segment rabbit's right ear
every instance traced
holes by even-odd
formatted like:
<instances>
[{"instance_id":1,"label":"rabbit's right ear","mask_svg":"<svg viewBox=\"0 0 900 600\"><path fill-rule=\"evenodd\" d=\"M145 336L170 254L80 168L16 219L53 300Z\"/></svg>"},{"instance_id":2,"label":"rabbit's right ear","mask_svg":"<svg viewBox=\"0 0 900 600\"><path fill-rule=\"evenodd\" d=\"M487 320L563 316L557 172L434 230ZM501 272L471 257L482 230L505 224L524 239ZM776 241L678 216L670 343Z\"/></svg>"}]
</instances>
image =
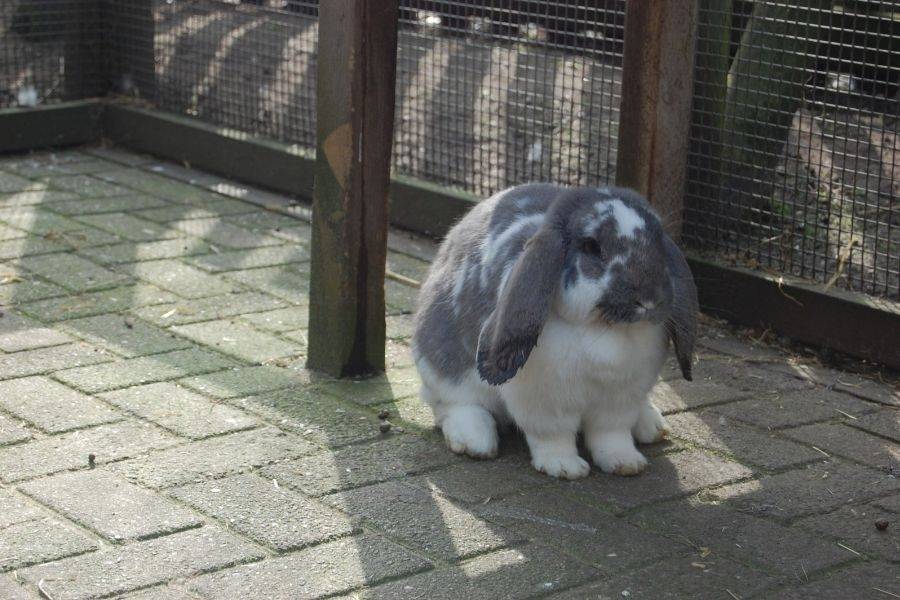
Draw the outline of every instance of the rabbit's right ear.
<instances>
[{"instance_id":1,"label":"rabbit's right ear","mask_svg":"<svg viewBox=\"0 0 900 600\"><path fill-rule=\"evenodd\" d=\"M492 385L501 385L513 377L526 362L537 341L546 320L554 294L559 283L565 259L565 247L561 228L547 222L526 244L523 251L512 268L506 284L500 291L497 306L487 320L479 336L476 358L478 372L483 380Z\"/></svg>"}]
</instances>

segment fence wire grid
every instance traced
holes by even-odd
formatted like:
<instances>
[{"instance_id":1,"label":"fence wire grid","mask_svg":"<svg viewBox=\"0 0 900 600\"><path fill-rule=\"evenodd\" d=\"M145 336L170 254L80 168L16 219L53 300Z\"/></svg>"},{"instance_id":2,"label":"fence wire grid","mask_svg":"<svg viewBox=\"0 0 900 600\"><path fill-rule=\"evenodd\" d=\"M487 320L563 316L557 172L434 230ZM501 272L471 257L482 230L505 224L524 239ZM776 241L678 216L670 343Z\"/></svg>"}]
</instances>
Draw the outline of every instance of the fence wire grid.
<instances>
[{"instance_id":1,"label":"fence wire grid","mask_svg":"<svg viewBox=\"0 0 900 600\"><path fill-rule=\"evenodd\" d=\"M872 0L699 0L698 41L684 217L683 243L720 260L900 300L900 95L900 5ZM509 185L536 180L597 186L615 181L623 33L627 0L401 0L393 166L396 173L486 196ZM314 151L318 0L21 0L4 3L0 11L4 35L0 48L0 105L19 105L29 84L37 89L38 103L91 95L96 90L138 97L162 109ZM82 77L69 76L78 60L86 61Z\"/></svg>"}]
</instances>

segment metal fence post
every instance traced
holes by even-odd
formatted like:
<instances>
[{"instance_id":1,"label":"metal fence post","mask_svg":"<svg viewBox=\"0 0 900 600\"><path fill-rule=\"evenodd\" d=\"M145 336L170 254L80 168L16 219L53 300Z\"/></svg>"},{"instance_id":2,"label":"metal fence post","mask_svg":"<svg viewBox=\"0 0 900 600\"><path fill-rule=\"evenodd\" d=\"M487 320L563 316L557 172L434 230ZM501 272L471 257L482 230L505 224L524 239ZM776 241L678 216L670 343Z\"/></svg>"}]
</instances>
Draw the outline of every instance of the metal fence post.
<instances>
[{"instance_id":1,"label":"metal fence post","mask_svg":"<svg viewBox=\"0 0 900 600\"><path fill-rule=\"evenodd\" d=\"M697 0L628 1L625 25L622 92L618 142L616 184L633 188L646 196L663 219L669 233L677 238L680 234L690 124L697 22Z\"/></svg>"},{"instance_id":2,"label":"metal fence post","mask_svg":"<svg viewBox=\"0 0 900 600\"><path fill-rule=\"evenodd\" d=\"M384 278L387 247L388 196L395 90L398 0L330 0L320 5L317 95L317 151L313 205L313 218L308 367L336 376L352 376L384 371L385 361L385 315Z\"/></svg>"}]
</instances>

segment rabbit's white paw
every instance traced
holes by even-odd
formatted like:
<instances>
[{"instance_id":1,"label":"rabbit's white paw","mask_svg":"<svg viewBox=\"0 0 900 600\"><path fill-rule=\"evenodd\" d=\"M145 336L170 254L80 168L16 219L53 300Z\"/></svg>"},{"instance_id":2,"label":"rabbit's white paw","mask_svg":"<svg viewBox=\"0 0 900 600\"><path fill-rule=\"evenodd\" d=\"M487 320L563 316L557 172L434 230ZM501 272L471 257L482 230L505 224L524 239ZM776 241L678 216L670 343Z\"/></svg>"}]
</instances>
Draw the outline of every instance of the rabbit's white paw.
<instances>
[{"instance_id":1,"label":"rabbit's white paw","mask_svg":"<svg viewBox=\"0 0 900 600\"><path fill-rule=\"evenodd\" d=\"M493 458L497 456L498 448L498 436L494 419L486 409L475 405L462 405L449 408L441 425L444 436L451 451L458 454L465 454L475 458Z\"/></svg>"},{"instance_id":2,"label":"rabbit's white paw","mask_svg":"<svg viewBox=\"0 0 900 600\"><path fill-rule=\"evenodd\" d=\"M588 475L590 471L590 464L579 456L575 442L575 433L542 437L526 434L534 468L550 476L565 479L575 479L582 478Z\"/></svg>"},{"instance_id":3,"label":"rabbit's white paw","mask_svg":"<svg viewBox=\"0 0 900 600\"><path fill-rule=\"evenodd\" d=\"M643 405L637 422L632 431L634 437L639 443L646 444L650 444L660 442L668 436L670 429L665 419L659 410L648 402Z\"/></svg>"},{"instance_id":4,"label":"rabbit's white paw","mask_svg":"<svg viewBox=\"0 0 900 600\"><path fill-rule=\"evenodd\" d=\"M627 476L638 474L644 470L648 463L646 458L635 448L630 432L618 432L601 436L589 442L594 463L604 472Z\"/></svg>"}]
</instances>

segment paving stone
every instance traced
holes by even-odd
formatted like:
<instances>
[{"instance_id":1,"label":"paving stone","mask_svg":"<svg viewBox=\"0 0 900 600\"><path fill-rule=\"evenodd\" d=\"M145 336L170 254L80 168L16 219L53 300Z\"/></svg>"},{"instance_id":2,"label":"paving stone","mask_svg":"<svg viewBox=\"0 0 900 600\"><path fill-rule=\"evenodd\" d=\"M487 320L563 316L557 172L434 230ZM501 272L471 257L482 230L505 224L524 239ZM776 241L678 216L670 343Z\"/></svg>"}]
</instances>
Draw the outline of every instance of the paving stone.
<instances>
[{"instance_id":1,"label":"paving stone","mask_svg":"<svg viewBox=\"0 0 900 600\"><path fill-rule=\"evenodd\" d=\"M263 311L284 306L285 302L264 294L253 292L241 292L222 296L172 302L141 308L134 311L136 315L148 321L164 327L224 318L252 312L259 310Z\"/></svg>"},{"instance_id":2,"label":"paving stone","mask_svg":"<svg viewBox=\"0 0 900 600\"><path fill-rule=\"evenodd\" d=\"M124 196L134 192L128 189L85 174L62 177L51 177L45 178L53 187L66 191L77 193L85 197L103 197Z\"/></svg>"},{"instance_id":3,"label":"paving stone","mask_svg":"<svg viewBox=\"0 0 900 600\"><path fill-rule=\"evenodd\" d=\"M0 598L7 600L36 600L39 598L36 594L32 594L25 588L18 584L15 580L8 576L0 575Z\"/></svg>"},{"instance_id":4,"label":"paving stone","mask_svg":"<svg viewBox=\"0 0 900 600\"><path fill-rule=\"evenodd\" d=\"M176 181L170 178L140 170L130 169L121 169L97 175L103 180L127 186L142 192L178 203L203 205L209 203L215 203L225 200L222 196L195 186Z\"/></svg>"},{"instance_id":5,"label":"paving stone","mask_svg":"<svg viewBox=\"0 0 900 600\"><path fill-rule=\"evenodd\" d=\"M0 413L0 446L18 443L31 439L31 433L18 425L9 418Z\"/></svg>"},{"instance_id":6,"label":"paving stone","mask_svg":"<svg viewBox=\"0 0 900 600\"><path fill-rule=\"evenodd\" d=\"M29 179L9 173L0 172L0 192L6 193L24 191L34 187L37 184Z\"/></svg>"},{"instance_id":7,"label":"paving stone","mask_svg":"<svg viewBox=\"0 0 900 600\"><path fill-rule=\"evenodd\" d=\"M72 342L70 337L59 331L44 327L38 322L11 312L2 312L0 318L0 350L7 352L14 352L51 346Z\"/></svg>"},{"instance_id":8,"label":"paving stone","mask_svg":"<svg viewBox=\"0 0 900 600\"><path fill-rule=\"evenodd\" d=\"M213 253L188 259L187 262L197 267L214 273L274 266L308 261L310 257L308 249L302 246L294 245L271 245L269 246L236 251ZM215 241L205 237L215 245ZM284 240L278 240L281 244Z\"/></svg>"},{"instance_id":9,"label":"paving stone","mask_svg":"<svg viewBox=\"0 0 900 600\"><path fill-rule=\"evenodd\" d=\"M207 218L183 220L172 223L173 228L185 234L201 238L218 247L237 249L259 248L266 246L278 246L284 244L284 239L269 236L257 231L252 231L222 220L220 217Z\"/></svg>"},{"instance_id":10,"label":"paving stone","mask_svg":"<svg viewBox=\"0 0 900 600\"><path fill-rule=\"evenodd\" d=\"M646 471L637 477L623 477L600 472L595 468L588 478L572 482L559 482L559 489L589 504L608 504L617 509L632 508L650 503L694 494L704 488L723 484L749 477L753 472L747 467L700 450L691 450L663 455L651 460Z\"/></svg>"},{"instance_id":11,"label":"paving stone","mask_svg":"<svg viewBox=\"0 0 900 600\"><path fill-rule=\"evenodd\" d=\"M852 554L821 537L793 528L788 528L774 522L742 513L725 506L706 502L694 498L682 500L648 508L630 516L629 520L645 529L658 532L692 548L696 554L696 560L702 562L706 554L715 557L725 556L740 563L752 565L765 571L781 573L791 579L807 576L819 571L831 568L855 558Z\"/></svg>"},{"instance_id":12,"label":"paving stone","mask_svg":"<svg viewBox=\"0 0 900 600\"><path fill-rule=\"evenodd\" d=\"M48 517L25 521L0 529L0 571L16 570L27 566L51 561L96 550L97 545L93 540L56 519Z\"/></svg>"},{"instance_id":13,"label":"paving stone","mask_svg":"<svg viewBox=\"0 0 900 600\"><path fill-rule=\"evenodd\" d=\"M900 445L900 411L888 409L884 409L875 413L863 416L856 420L847 421L848 425L867 431L892 440Z\"/></svg>"},{"instance_id":14,"label":"paving stone","mask_svg":"<svg viewBox=\"0 0 900 600\"><path fill-rule=\"evenodd\" d=\"M291 371L278 367L264 365L251 367L241 367L180 380L179 384L218 398L231 398L256 394L298 385L303 380Z\"/></svg>"},{"instance_id":15,"label":"paving stone","mask_svg":"<svg viewBox=\"0 0 900 600\"><path fill-rule=\"evenodd\" d=\"M143 542L107 548L103 551L19 571L20 575L27 581L34 584L42 580L44 592L56 600L79 600L120 594L175 578L183 578L260 558L262 554L255 547L215 527L206 526ZM112 570L108 565L116 565Z\"/></svg>"},{"instance_id":16,"label":"paving stone","mask_svg":"<svg viewBox=\"0 0 900 600\"><path fill-rule=\"evenodd\" d=\"M340 403L308 386L293 386L245 398L233 400L232 404L259 415L285 430L299 433L305 438L327 447L338 447L363 441L382 438L377 418L370 412Z\"/></svg>"},{"instance_id":17,"label":"paving stone","mask_svg":"<svg viewBox=\"0 0 900 600\"><path fill-rule=\"evenodd\" d=\"M715 383L699 380L695 382L687 382L674 380L668 382L662 380L651 390L650 401L665 414L669 414L700 407L741 399L741 394L732 388Z\"/></svg>"},{"instance_id":18,"label":"paving stone","mask_svg":"<svg viewBox=\"0 0 900 600\"><path fill-rule=\"evenodd\" d=\"M478 511L479 515L529 538L555 547L559 550L600 567L605 572L615 572L653 562L677 553L683 553L684 549L671 543L661 536L643 531L604 511L575 502L555 493L549 487L536 490L532 490L481 506Z\"/></svg>"},{"instance_id":19,"label":"paving stone","mask_svg":"<svg viewBox=\"0 0 900 600\"><path fill-rule=\"evenodd\" d=\"M29 236L27 231L26 231L10 227L6 225L0 224L0 241L5 241L19 239ZM0 206L2 206L2 200L0 200Z\"/></svg>"},{"instance_id":20,"label":"paving stone","mask_svg":"<svg viewBox=\"0 0 900 600\"><path fill-rule=\"evenodd\" d=\"M237 291L237 287L230 283L218 277L204 272L175 260L161 260L136 263L130 267L135 276L185 298L198 298L226 294Z\"/></svg>"},{"instance_id":21,"label":"paving stone","mask_svg":"<svg viewBox=\"0 0 900 600\"><path fill-rule=\"evenodd\" d=\"M667 417L673 436L686 440L694 444L710 448L735 457L740 461L749 463L768 469L779 469L802 464L822 459L822 454L811 449L781 438L773 434L758 430L711 411L702 411L695 413L680 413Z\"/></svg>"},{"instance_id":22,"label":"paving stone","mask_svg":"<svg viewBox=\"0 0 900 600\"><path fill-rule=\"evenodd\" d=\"M233 319L222 319L172 327L171 330L198 343L212 347L221 352L251 363L261 363L279 358L284 358L302 355L303 351L299 346L282 340L268 333L262 332Z\"/></svg>"},{"instance_id":23,"label":"paving stone","mask_svg":"<svg viewBox=\"0 0 900 600\"><path fill-rule=\"evenodd\" d=\"M388 247L393 251L431 262L437 256L438 243L429 238L397 230L393 230L388 232Z\"/></svg>"},{"instance_id":24,"label":"paving stone","mask_svg":"<svg viewBox=\"0 0 900 600\"><path fill-rule=\"evenodd\" d=\"M816 387L814 383L790 375L769 370L763 366L732 357L712 354L701 354L693 372L696 380L723 385L741 393L735 395L743 397L772 395L812 389ZM685 382L686 386L690 387L691 383ZM677 379L681 378L679 370Z\"/></svg>"},{"instance_id":25,"label":"paving stone","mask_svg":"<svg viewBox=\"0 0 900 600\"><path fill-rule=\"evenodd\" d=\"M20 280L13 280L3 283L4 279L0 277L0 305L10 307L54 297L61 296L68 293L65 289L55 284L31 277ZM2 243L0 243L0 251L2 251Z\"/></svg>"},{"instance_id":26,"label":"paving stone","mask_svg":"<svg viewBox=\"0 0 900 600\"><path fill-rule=\"evenodd\" d=\"M259 424L258 420L234 408L221 404L212 402L207 398L171 382L160 382L100 394L103 399L121 408L159 425L179 435L195 439L251 428Z\"/></svg>"},{"instance_id":27,"label":"paving stone","mask_svg":"<svg viewBox=\"0 0 900 600\"><path fill-rule=\"evenodd\" d=\"M491 523L472 511L429 489L409 486L402 482L391 481L327 496L321 500L349 514L361 516L392 538L416 549L445 560L452 561L498 549L523 540L522 536L502 526Z\"/></svg>"},{"instance_id":28,"label":"paving stone","mask_svg":"<svg viewBox=\"0 0 900 600\"><path fill-rule=\"evenodd\" d=\"M58 199L48 206L49 210L67 216L73 216L145 210L169 205L168 201L146 195L131 193L125 196L90 198L79 198L75 196L65 196L66 200Z\"/></svg>"},{"instance_id":29,"label":"paving stone","mask_svg":"<svg viewBox=\"0 0 900 600\"><path fill-rule=\"evenodd\" d=\"M277 486L272 482L253 474L244 474L191 485L171 490L171 495L204 513L225 522L228 526L260 543L280 552L297 549L324 542L353 533L358 529L352 523L350 518L324 505L291 491Z\"/></svg>"},{"instance_id":30,"label":"paving stone","mask_svg":"<svg viewBox=\"0 0 900 600\"><path fill-rule=\"evenodd\" d=\"M316 598L344 592L365 585L372 585L388 579L394 579L429 568L429 563L390 541L371 535L363 536L342 539L285 556L202 576L189 583L189 589L205 598L227 600L256 597L260 590L265 590L266 600L283 600L303 598Z\"/></svg>"},{"instance_id":31,"label":"paving stone","mask_svg":"<svg viewBox=\"0 0 900 600\"><path fill-rule=\"evenodd\" d=\"M105 425L0 448L0 481L7 483L68 470L88 467L88 454L95 454L96 465L139 455L156 448L164 448L176 443L176 438L152 426L129 421Z\"/></svg>"},{"instance_id":32,"label":"paving stone","mask_svg":"<svg viewBox=\"0 0 900 600\"><path fill-rule=\"evenodd\" d=\"M241 316L241 320L249 323L259 329L279 333L301 329L307 329L309 317L309 306L292 306L286 308L263 312L254 313Z\"/></svg>"},{"instance_id":33,"label":"paving stone","mask_svg":"<svg viewBox=\"0 0 900 600\"><path fill-rule=\"evenodd\" d=\"M181 589L168 585L162 585L124 596L116 597L121 600L197 600L195 596Z\"/></svg>"},{"instance_id":34,"label":"paving stone","mask_svg":"<svg viewBox=\"0 0 900 600\"><path fill-rule=\"evenodd\" d=\"M89 157L97 157L113 163L134 167L153 162L152 158L148 156L113 147L103 146L98 147L84 149L85 154Z\"/></svg>"},{"instance_id":35,"label":"paving stone","mask_svg":"<svg viewBox=\"0 0 900 600\"><path fill-rule=\"evenodd\" d=\"M891 512L896 513L900 513L900 495L896 495L887 498L883 498L876 501L873 504L878 507Z\"/></svg>"},{"instance_id":36,"label":"paving stone","mask_svg":"<svg viewBox=\"0 0 900 600\"><path fill-rule=\"evenodd\" d=\"M41 510L37 505L24 497L4 489L0 489L0 531L12 525L29 521L38 520L46 516L45 511ZM4 567L0 562L0 571Z\"/></svg>"},{"instance_id":37,"label":"paving stone","mask_svg":"<svg viewBox=\"0 0 900 600\"><path fill-rule=\"evenodd\" d=\"M93 227L106 231L124 239L136 242L144 242L179 237L179 232L161 226L153 222L138 218L130 214L120 213L106 213L102 214L90 215L77 217L76 219Z\"/></svg>"},{"instance_id":38,"label":"paving stone","mask_svg":"<svg viewBox=\"0 0 900 600\"><path fill-rule=\"evenodd\" d=\"M408 485L434 491L457 501L478 505L493 501L547 484L549 480L535 471L523 456L511 456L505 455L498 459L481 462L469 461L405 480Z\"/></svg>"},{"instance_id":39,"label":"paving stone","mask_svg":"<svg viewBox=\"0 0 900 600\"><path fill-rule=\"evenodd\" d=\"M822 423L784 431L785 435L814 446L828 453L837 455L886 471L891 471L891 466L900 463L900 445L855 429L839 424L830 424Z\"/></svg>"},{"instance_id":40,"label":"paving stone","mask_svg":"<svg viewBox=\"0 0 900 600\"><path fill-rule=\"evenodd\" d=\"M109 361L113 358L106 353L85 343L75 343L7 354L0 354L0 379L20 377L51 372L56 370L95 364Z\"/></svg>"},{"instance_id":41,"label":"paving stone","mask_svg":"<svg viewBox=\"0 0 900 600\"><path fill-rule=\"evenodd\" d=\"M337 397L364 405L371 405L398 400L418 395L421 382L415 369L393 369L382 375L367 378L338 380L323 385L323 390Z\"/></svg>"},{"instance_id":42,"label":"paving stone","mask_svg":"<svg viewBox=\"0 0 900 600\"><path fill-rule=\"evenodd\" d=\"M798 521L794 530L798 527L807 529L837 541L856 552L861 553L869 558L877 557L892 562L900 562L900 534L894 528L898 526L896 515L879 507L875 503L856 506L843 506L828 514L814 516ZM888 529L883 531L876 529L875 522L883 519L890 523ZM848 557L855 556L849 551L842 549Z\"/></svg>"},{"instance_id":43,"label":"paving stone","mask_svg":"<svg viewBox=\"0 0 900 600\"><path fill-rule=\"evenodd\" d=\"M80 428L121 420L121 416L100 401L64 386L46 377L36 376L0 381L0 406L13 415L36 426L47 433L58 433Z\"/></svg>"},{"instance_id":44,"label":"paving stone","mask_svg":"<svg viewBox=\"0 0 900 600\"><path fill-rule=\"evenodd\" d=\"M771 597L781 600L809 600L863 598L876 600L900 596L900 580L894 566L878 563L868 563L840 570L814 582L794 588L780 590Z\"/></svg>"},{"instance_id":45,"label":"paving stone","mask_svg":"<svg viewBox=\"0 0 900 600\"><path fill-rule=\"evenodd\" d=\"M20 311L45 321L55 321L119 312L130 309L170 302L176 298L173 294L145 284L138 284L98 292L47 299L22 305Z\"/></svg>"},{"instance_id":46,"label":"paving stone","mask_svg":"<svg viewBox=\"0 0 900 600\"><path fill-rule=\"evenodd\" d=\"M220 218L227 215L243 215L258 209L245 203L219 197L209 198L198 204L188 204L176 202L164 207L140 211L135 213L139 217L163 224L173 224L179 222L197 219L205 219Z\"/></svg>"},{"instance_id":47,"label":"paving stone","mask_svg":"<svg viewBox=\"0 0 900 600\"><path fill-rule=\"evenodd\" d=\"M887 495L900 488L900 481L893 476L863 467L835 461L827 461L799 469L726 486L709 492L711 497L727 502L732 506L747 513L767 515L786 520L833 510L844 504L857 503Z\"/></svg>"},{"instance_id":48,"label":"paving stone","mask_svg":"<svg viewBox=\"0 0 900 600\"><path fill-rule=\"evenodd\" d=\"M202 521L190 511L155 493L132 484L105 470L93 470L66 473L30 482L19 487L21 491L66 517L112 541L137 540L168 534L201 525Z\"/></svg>"},{"instance_id":49,"label":"paving stone","mask_svg":"<svg viewBox=\"0 0 900 600\"><path fill-rule=\"evenodd\" d=\"M94 393L141 384L179 378L216 371L234 366L232 361L218 354L201 349L193 348L97 365L54 372L54 378L85 392Z\"/></svg>"},{"instance_id":50,"label":"paving stone","mask_svg":"<svg viewBox=\"0 0 900 600\"><path fill-rule=\"evenodd\" d=\"M132 317L114 314L110 314L62 322L60 328L95 345L103 347L117 354L129 358L188 348L192 345L187 341Z\"/></svg>"},{"instance_id":51,"label":"paving stone","mask_svg":"<svg viewBox=\"0 0 900 600\"><path fill-rule=\"evenodd\" d=\"M855 417L866 414L875 410L874 406L847 395L820 389L814 389L784 394L761 395L753 398L715 407L712 411L734 419L770 429L778 429L803 425L821 421L843 418L848 414Z\"/></svg>"},{"instance_id":52,"label":"paving stone","mask_svg":"<svg viewBox=\"0 0 900 600\"><path fill-rule=\"evenodd\" d=\"M81 250L80 254L98 263L110 265L184 257L206 253L211 250L206 243L196 238L181 237L179 238L138 243L130 242L90 248Z\"/></svg>"},{"instance_id":53,"label":"paving stone","mask_svg":"<svg viewBox=\"0 0 900 600\"><path fill-rule=\"evenodd\" d=\"M0 193L0 208L17 208L33 206L39 206L43 208L50 208L51 203L68 201L80 198L77 194L48 190L39 188L44 184L35 184L35 189L25 191L10 193Z\"/></svg>"},{"instance_id":54,"label":"paving stone","mask_svg":"<svg viewBox=\"0 0 900 600\"><path fill-rule=\"evenodd\" d=\"M417 395L399 400L390 401L385 403L371 406L372 411L379 412L386 409L391 415L391 423L412 427L422 432L434 431L437 427L435 423L432 410Z\"/></svg>"},{"instance_id":55,"label":"paving stone","mask_svg":"<svg viewBox=\"0 0 900 600\"><path fill-rule=\"evenodd\" d=\"M722 558L714 557L698 561L694 558L677 557L625 574L617 574L609 579L574 589L552 597L556 600L570 600L590 598L600 600L611 600L625 598L656 600L677 600L689 598L750 598L780 583L775 578Z\"/></svg>"},{"instance_id":56,"label":"paving stone","mask_svg":"<svg viewBox=\"0 0 900 600\"><path fill-rule=\"evenodd\" d=\"M96 245L110 244L120 241L116 236L70 219L66 217L32 207L12 209L0 209L0 220L29 233L35 236L40 236L44 239L74 248L84 248Z\"/></svg>"},{"instance_id":57,"label":"paving stone","mask_svg":"<svg viewBox=\"0 0 900 600\"><path fill-rule=\"evenodd\" d=\"M402 276L412 279L419 282L423 282L427 275L430 265L429 261L422 260L408 255L396 252L390 251L387 256L387 269Z\"/></svg>"},{"instance_id":58,"label":"paving stone","mask_svg":"<svg viewBox=\"0 0 900 600\"><path fill-rule=\"evenodd\" d=\"M293 304L308 304L309 278L309 266L306 262L280 266L228 272L222 275L226 279L238 282L250 288L264 292Z\"/></svg>"},{"instance_id":59,"label":"paving stone","mask_svg":"<svg viewBox=\"0 0 900 600\"><path fill-rule=\"evenodd\" d=\"M247 215L229 216L222 217L224 220L253 231L265 232L271 235L277 235L287 232L286 238L292 240L298 239L294 234L300 230L305 232L303 238L309 241L311 229L309 224L296 218L267 210L258 210ZM254 191L258 194L266 194L268 192ZM281 199L290 200L285 197L277 197Z\"/></svg>"},{"instance_id":60,"label":"paving stone","mask_svg":"<svg viewBox=\"0 0 900 600\"><path fill-rule=\"evenodd\" d=\"M413 317L410 315L394 315L386 317L386 332L388 339L398 340L411 338L414 331Z\"/></svg>"},{"instance_id":61,"label":"paving stone","mask_svg":"<svg viewBox=\"0 0 900 600\"><path fill-rule=\"evenodd\" d=\"M501 550L471 559L454 567L430 571L354 593L352 597L369 600L385 599L453 600L463 598L470 600L482 600L530 598L575 585L599 577L600 573L596 570L544 547L536 545L530 545L519 548Z\"/></svg>"},{"instance_id":62,"label":"paving stone","mask_svg":"<svg viewBox=\"0 0 900 600\"><path fill-rule=\"evenodd\" d=\"M327 452L280 463L262 470L266 477L277 479L282 485L288 485L314 497L388 480L450 464L459 459L443 446L408 435L401 435L362 446L351 446L332 452Z\"/></svg>"},{"instance_id":63,"label":"paving stone","mask_svg":"<svg viewBox=\"0 0 900 600\"><path fill-rule=\"evenodd\" d=\"M412 313L415 311L418 294L418 289L398 282L393 280L385 280L385 301L387 306L394 309L399 313Z\"/></svg>"},{"instance_id":64,"label":"paving stone","mask_svg":"<svg viewBox=\"0 0 900 600\"><path fill-rule=\"evenodd\" d=\"M29 257L22 259L22 264L26 269L70 290L76 292L85 292L122 285L130 280L125 274L115 272L72 254L55 254Z\"/></svg>"},{"instance_id":65,"label":"paving stone","mask_svg":"<svg viewBox=\"0 0 900 600\"><path fill-rule=\"evenodd\" d=\"M113 470L147 487L161 488L187 484L206 478L225 475L313 452L316 448L299 437L286 434L274 428L268 427L261 429L239 432L166 449L149 455L115 464Z\"/></svg>"}]
</instances>

